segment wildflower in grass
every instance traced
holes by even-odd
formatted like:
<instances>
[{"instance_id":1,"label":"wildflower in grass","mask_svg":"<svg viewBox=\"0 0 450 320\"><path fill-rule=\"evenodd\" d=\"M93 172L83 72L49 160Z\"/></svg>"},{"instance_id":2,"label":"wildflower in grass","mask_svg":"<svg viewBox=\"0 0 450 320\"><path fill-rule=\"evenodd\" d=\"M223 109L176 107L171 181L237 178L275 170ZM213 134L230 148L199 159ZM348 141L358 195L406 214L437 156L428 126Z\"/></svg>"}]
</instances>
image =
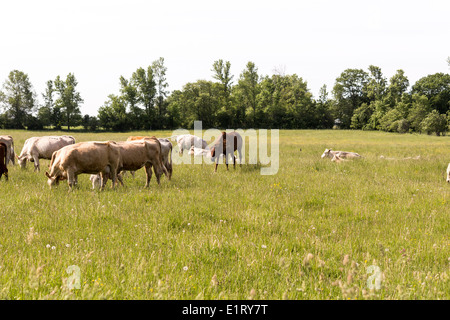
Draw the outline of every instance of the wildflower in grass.
<instances>
[{"instance_id":1,"label":"wildflower in grass","mask_svg":"<svg viewBox=\"0 0 450 320\"><path fill-rule=\"evenodd\" d=\"M183 269L185 271L189 270L188 269L188 266L184 266Z\"/></svg>"},{"instance_id":2,"label":"wildflower in grass","mask_svg":"<svg viewBox=\"0 0 450 320\"><path fill-rule=\"evenodd\" d=\"M49 243L48 245L47 243L46 248L50 248L51 247Z\"/></svg>"},{"instance_id":3,"label":"wildflower in grass","mask_svg":"<svg viewBox=\"0 0 450 320\"><path fill-rule=\"evenodd\" d=\"M52 246L51 249L54 250L56 249L56 246Z\"/></svg>"},{"instance_id":4,"label":"wildflower in grass","mask_svg":"<svg viewBox=\"0 0 450 320\"><path fill-rule=\"evenodd\" d=\"M264 249L266 249L268 247L265 245L260 246Z\"/></svg>"}]
</instances>

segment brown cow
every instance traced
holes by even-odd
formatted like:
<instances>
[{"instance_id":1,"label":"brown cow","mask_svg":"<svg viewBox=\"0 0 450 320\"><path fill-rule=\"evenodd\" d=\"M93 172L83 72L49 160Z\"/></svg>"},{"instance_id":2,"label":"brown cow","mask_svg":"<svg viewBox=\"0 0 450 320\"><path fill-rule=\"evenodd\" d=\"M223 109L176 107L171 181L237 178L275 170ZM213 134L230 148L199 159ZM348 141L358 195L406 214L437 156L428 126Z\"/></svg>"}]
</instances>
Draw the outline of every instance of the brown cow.
<instances>
[{"instance_id":1,"label":"brown cow","mask_svg":"<svg viewBox=\"0 0 450 320\"><path fill-rule=\"evenodd\" d=\"M236 166L236 158L234 152L237 150L239 154L240 166L242 166L242 154L241 152L243 140L240 134L236 132L226 133L227 132L222 132L221 136L216 139L211 149L211 161L216 161L215 168L216 173L220 156L223 155L225 159L224 160L228 171L228 156L232 154L234 169Z\"/></svg>"},{"instance_id":2,"label":"brown cow","mask_svg":"<svg viewBox=\"0 0 450 320\"><path fill-rule=\"evenodd\" d=\"M172 172L173 172L172 161L172 148L173 148L172 144L169 139L165 138L157 138L154 136L150 137L146 136L131 136L127 138L127 141L146 140L157 140L160 142L161 148L161 159L163 164L166 168L169 174L168 179L171 180Z\"/></svg>"},{"instance_id":3,"label":"brown cow","mask_svg":"<svg viewBox=\"0 0 450 320\"><path fill-rule=\"evenodd\" d=\"M3 174L5 175L5 179L8 180L7 157L7 146L5 143L1 142L0 143L0 180Z\"/></svg>"},{"instance_id":4,"label":"brown cow","mask_svg":"<svg viewBox=\"0 0 450 320\"><path fill-rule=\"evenodd\" d=\"M115 187L118 168L122 166L122 162L120 150L118 146L114 141L96 142L82 142L66 146L53 153L50 165L50 172L45 172L48 179L48 183L50 187L56 184L61 180L68 179L69 192L75 183L78 175L83 173L94 174L100 173L103 177L109 176L113 182L112 187ZM104 188L107 178L102 179L102 189Z\"/></svg>"},{"instance_id":5,"label":"brown cow","mask_svg":"<svg viewBox=\"0 0 450 320\"><path fill-rule=\"evenodd\" d=\"M157 182L160 185L160 178L163 173L168 177L169 176L167 170L161 160L161 143L156 139L146 139L144 140L140 140L121 142L117 142L121 155L122 164L117 168L117 173L125 170L128 171L136 171L144 166L146 171L147 178L145 187L149 187L152 174L152 166L156 176ZM119 182L123 185L122 176L118 175Z\"/></svg>"}]
</instances>

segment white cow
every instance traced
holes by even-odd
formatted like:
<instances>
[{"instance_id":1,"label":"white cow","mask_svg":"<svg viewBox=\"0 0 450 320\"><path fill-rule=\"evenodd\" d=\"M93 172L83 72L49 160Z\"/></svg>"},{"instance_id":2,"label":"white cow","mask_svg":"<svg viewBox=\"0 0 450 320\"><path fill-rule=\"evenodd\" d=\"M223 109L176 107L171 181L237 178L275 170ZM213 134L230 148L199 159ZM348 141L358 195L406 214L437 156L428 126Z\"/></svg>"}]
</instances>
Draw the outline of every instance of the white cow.
<instances>
[{"instance_id":1,"label":"white cow","mask_svg":"<svg viewBox=\"0 0 450 320\"><path fill-rule=\"evenodd\" d=\"M193 146L201 148L206 149L208 145L206 141L194 135L188 134L184 134L186 135L182 135L172 136L171 139L176 139L177 144L179 149L179 154L182 155L184 150L188 150Z\"/></svg>"},{"instance_id":2,"label":"white cow","mask_svg":"<svg viewBox=\"0 0 450 320\"><path fill-rule=\"evenodd\" d=\"M348 159L357 158L361 158L361 156L357 153L353 152L339 151L333 151L330 149L325 149L325 150L321 157L322 158L328 157L333 159L335 156L336 155L341 159Z\"/></svg>"},{"instance_id":3,"label":"white cow","mask_svg":"<svg viewBox=\"0 0 450 320\"><path fill-rule=\"evenodd\" d=\"M20 156L17 157L19 164L23 169L26 168L26 164L27 160L34 163L35 171L40 172L39 159L46 159L50 160L54 152L68 145L75 144L75 139L71 136L64 135L62 136L52 136L32 137L26 140L22 150Z\"/></svg>"},{"instance_id":4,"label":"white cow","mask_svg":"<svg viewBox=\"0 0 450 320\"><path fill-rule=\"evenodd\" d=\"M12 136L8 135L0 135L0 142L4 143L5 144L7 148L6 153L6 162L7 160L6 166L10 161L14 166L15 164L15 160L14 143Z\"/></svg>"},{"instance_id":5,"label":"white cow","mask_svg":"<svg viewBox=\"0 0 450 320\"><path fill-rule=\"evenodd\" d=\"M447 168L447 182L450 183L450 162Z\"/></svg>"}]
</instances>

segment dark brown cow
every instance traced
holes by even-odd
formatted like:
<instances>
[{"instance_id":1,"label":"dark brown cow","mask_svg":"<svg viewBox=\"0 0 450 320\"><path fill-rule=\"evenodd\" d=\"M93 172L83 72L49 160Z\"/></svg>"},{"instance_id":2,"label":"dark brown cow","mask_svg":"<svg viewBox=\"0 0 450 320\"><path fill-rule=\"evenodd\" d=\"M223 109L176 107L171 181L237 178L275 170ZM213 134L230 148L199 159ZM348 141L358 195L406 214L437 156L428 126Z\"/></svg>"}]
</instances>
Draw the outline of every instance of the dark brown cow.
<instances>
[{"instance_id":1,"label":"dark brown cow","mask_svg":"<svg viewBox=\"0 0 450 320\"><path fill-rule=\"evenodd\" d=\"M235 169L236 162L236 158L234 152L237 150L239 154L240 166L242 165L242 156L241 152L243 140L239 133L235 132L228 133L222 132L221 136L213 143L213 147L211 149L211 161L216 161L215 168L215 172L217 172L218 163L221 155L225 156L224 157L224 161L228 171L228 156L231 155L233 156L233 164Z\"/></svg>"},{"instance_id":2,"label":"dark brown cow","mask_svg":"<svg viewBox=\"0 0 450 320\"><path fill-rule=\"evenodd\" d=\"M5 143L0 142L0 180L3 174L5 175L5 179L8 180L8 176L7 161L8 163L7 154L7 147Z\"/></svg>"}]
</instances>

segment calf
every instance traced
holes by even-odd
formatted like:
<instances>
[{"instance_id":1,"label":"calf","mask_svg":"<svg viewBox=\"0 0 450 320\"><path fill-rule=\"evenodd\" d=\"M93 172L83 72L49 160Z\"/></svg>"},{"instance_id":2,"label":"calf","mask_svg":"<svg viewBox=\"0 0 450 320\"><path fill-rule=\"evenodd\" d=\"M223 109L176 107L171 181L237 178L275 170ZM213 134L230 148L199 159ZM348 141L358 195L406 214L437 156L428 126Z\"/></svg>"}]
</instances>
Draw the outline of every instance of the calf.
<instances>
[{"instance_id":1,"label":"calf","mask_svg":"<svg viewBox=\"0 0 450 320\"><path fill-rule=\"evenodd\" d=\"M185 135L172 136L171 139L175 138L179 149L179 152L180 156L182 155L184 150L189 150L192 146L199 147L206 149L207 147L207 142L201 138L194 135L189 134L185 134Z\"/></svg>"},{"instance_id":2,"label":"calf","mask_svg":"<svg viewBox=\"0 0 450 320\"><path fill-rule=\"evenodd\" d=\"M5 143L1 142L0 143L0 180L3 174L5 175L5 179L8 180L7 158L7 146Z\"/></svg>"}]
</instances>

